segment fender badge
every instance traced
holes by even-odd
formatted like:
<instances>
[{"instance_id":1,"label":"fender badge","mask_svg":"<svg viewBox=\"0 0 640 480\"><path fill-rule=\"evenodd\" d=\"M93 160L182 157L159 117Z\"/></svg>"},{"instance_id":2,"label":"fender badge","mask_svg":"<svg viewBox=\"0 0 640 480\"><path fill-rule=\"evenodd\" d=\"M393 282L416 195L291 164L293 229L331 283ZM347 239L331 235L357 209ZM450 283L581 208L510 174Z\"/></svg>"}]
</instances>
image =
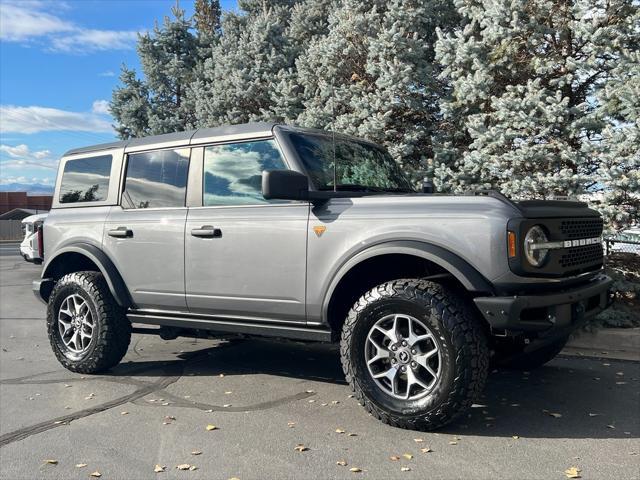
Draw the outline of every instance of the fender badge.
<instances>
[{"instance_id":1,"label":"fender badge","mask_svg":"<svg viewBox=\"0 0 640 480\"><path fill-rule=\"evenodd\" d=\"M318 238L321 237L326 230L326 227L324 226L314 226L313 229Z\"/></svg>"}]
</instances>

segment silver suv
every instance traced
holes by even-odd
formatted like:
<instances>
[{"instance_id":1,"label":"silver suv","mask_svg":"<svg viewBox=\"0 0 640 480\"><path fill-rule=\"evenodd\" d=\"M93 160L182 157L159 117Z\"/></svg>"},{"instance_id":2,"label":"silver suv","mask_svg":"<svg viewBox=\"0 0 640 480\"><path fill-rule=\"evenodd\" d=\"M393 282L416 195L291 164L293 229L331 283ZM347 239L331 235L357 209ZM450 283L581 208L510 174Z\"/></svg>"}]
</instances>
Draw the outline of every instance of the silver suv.
<instances>
[{"instance_id":1,"label":"silver suv","mask_svg":"<svg viewBox=\"0 0 640 480\"><path fill-rule=\"evenodd\" d=\"M344 373L359 402L374 416L392 425L430 430L446 424L464 411L482 391L490 362L527 369L544 364L560 352L572 330L608 305L610 279L602 274L602 218L583 203L563 201L512 201L492 191L455 196L416 192L389 154L378 145L349 136L272 124L246 124L131 140L68 151L60 163L53 206L42 230L45 262L41 279L34 283L35 294L47 303L47 328L52 348L61 364L74 372L97 373L116 365L127 352L133 324L152 324L164 339L235 333L310 341L339 342Z\"/></svg>"}]
</instances>

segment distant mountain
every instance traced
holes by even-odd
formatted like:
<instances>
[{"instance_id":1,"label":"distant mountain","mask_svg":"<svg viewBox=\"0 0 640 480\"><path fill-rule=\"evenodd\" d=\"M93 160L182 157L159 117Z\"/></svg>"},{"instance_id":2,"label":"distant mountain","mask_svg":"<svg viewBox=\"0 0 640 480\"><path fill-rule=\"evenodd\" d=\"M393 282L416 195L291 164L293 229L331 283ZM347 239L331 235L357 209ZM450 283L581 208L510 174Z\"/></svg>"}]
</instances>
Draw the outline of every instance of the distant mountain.
<instances>
[{"instance_id":1,"label":"distant mountain","mask_svg":"<svg viewBox=\"0 0 640 480\"><path fill-rule=\"evenodd\" d=\"M24 191L31 195L52 195L54 188L52 185L39 184L13 183L9 183L5 184L0 184L0 192Z\"/></svg>"}]
</instances>

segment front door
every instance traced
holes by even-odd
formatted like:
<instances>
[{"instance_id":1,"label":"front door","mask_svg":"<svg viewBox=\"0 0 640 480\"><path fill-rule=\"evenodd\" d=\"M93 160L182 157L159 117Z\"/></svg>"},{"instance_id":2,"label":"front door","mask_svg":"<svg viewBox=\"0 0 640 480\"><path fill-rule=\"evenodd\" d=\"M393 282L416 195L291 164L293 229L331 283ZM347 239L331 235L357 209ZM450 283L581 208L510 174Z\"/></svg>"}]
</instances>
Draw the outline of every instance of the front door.
<instances>
[{"instance_id":1,"label":"front door","mask_svg":"<svg viewBox=\"0 0 640 480\"><path fill-rule=\"evenodd\" d=\"M187 213L185 199L189 158L189 148L129 154L120 205L111 208L105 224L103 240L103 248L113 261L128 287L134 302L138 308L186 311L184 284L184 232Z\"/></svg>"},{"instance_id":2,"label":"front door","mask_svg":"<svg viewBox=\"0 0 640 480\"><path fill-rule=\"evenodd\" d=\"M185 233L185 269L187 306L191 312L213 315L221 318L260 321L305 322L305 286L307 226L310 205L306 202L266 201L261 192L261 177L263 169L282 169L287 167L274 140L269 139L204 147L202 190L202 206L189 208Z\"/></svg>"}]
</instances>

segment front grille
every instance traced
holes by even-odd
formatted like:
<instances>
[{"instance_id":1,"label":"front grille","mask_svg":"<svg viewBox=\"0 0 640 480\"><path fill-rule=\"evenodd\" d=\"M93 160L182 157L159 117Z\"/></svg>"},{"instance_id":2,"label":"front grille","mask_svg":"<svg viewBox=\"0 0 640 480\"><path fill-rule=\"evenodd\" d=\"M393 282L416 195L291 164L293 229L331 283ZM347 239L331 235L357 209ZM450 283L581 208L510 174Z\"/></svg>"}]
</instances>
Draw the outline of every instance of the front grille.
<instances>
[{"instance_id":1,"label":"front grille","mask_svg":"<svg viewBox=\"0 0 640 480\"><path fill-rule=\"evenodd\" d=\"M563 239L577 239L598 237L602 234L603 228L603 220L600 218L591 218L589 219L581 219L563 220L561 221L560 230L563 236Z\"/></svg>"},{"instance_id":2,"label":"front grille","mask_svg":"<svg viewBox=\"0 0 640 480\"><path fill-rule=\"evenodd\" d=\"M601 244L593 244L591 245L587 245L565 249L560 259L560 265L564 268L570 268L602 262L603 254L603 249Z\"/></svg>"}]
</instances>

